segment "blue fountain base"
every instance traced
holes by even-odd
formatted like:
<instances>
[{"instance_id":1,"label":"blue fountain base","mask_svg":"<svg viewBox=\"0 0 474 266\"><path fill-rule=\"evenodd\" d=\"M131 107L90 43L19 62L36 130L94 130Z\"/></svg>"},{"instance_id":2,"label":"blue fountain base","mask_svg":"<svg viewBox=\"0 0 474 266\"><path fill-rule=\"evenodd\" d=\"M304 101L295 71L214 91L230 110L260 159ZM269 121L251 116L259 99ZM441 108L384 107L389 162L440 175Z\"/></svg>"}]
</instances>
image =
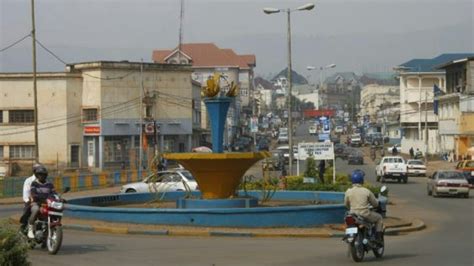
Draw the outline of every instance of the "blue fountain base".
<instances>
[{"instance_id":1,"label":"blue fountain base","mask_svg":"<svg viewBox=\"0 0 474 266\"><path fill-rule=\"evenodd\" d=\"M246 198L224 199L214 199L210 200L200 199L189 199L181 198L177 200L176 205L178 209L205 209L228 208L249 208L258 206L258 198Z\"/></svg>"}]
</instances>

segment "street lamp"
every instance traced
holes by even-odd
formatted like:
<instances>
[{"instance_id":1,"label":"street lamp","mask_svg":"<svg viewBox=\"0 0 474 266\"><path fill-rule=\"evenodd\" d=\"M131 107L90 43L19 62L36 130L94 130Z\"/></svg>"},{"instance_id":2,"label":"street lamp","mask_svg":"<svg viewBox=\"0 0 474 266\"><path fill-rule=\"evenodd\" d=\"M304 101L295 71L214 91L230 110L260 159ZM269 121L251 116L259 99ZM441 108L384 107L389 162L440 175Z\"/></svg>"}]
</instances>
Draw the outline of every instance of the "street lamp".
<instances>
[{"instance_id":1,"label":"street lamp","mask_svg":"<svg viewBox=\"0 0 474 266\"><path fill-rule=\"evenodd\" d=\"M263 11L266 14L272 14L282 12L287 12L287 32L288 54L288 136L289 142L288 140L289 146L289 169L288 173L292 176L293 147L293 143L292 139L293 135L292 120L291 104L292 84L291 74L292 70L291 66L291 32L290 13L296 11L306 11L311 10L316 6L312 3L308 3L295 9L291 9L289 8L285 9L271 8L264 8Z\"/></svg>"},{"instance_id":2,"label":"street lamp","mask_svg":"<svg viewBox=\"0 0 474 266\"><path fill-rule=\"evenodd\" d=\"M319 87L321 90L322 86L322 74L325 69L335 68L336 66L336 64L332 63L334 64L330 64L325 66L321 66L318 68L314 66L307 66L307 70L309 71L317 69L321 70L320 71L320 75L319 82L320 82L319 86L321 87Z\"/></svg>"}]
</instances>

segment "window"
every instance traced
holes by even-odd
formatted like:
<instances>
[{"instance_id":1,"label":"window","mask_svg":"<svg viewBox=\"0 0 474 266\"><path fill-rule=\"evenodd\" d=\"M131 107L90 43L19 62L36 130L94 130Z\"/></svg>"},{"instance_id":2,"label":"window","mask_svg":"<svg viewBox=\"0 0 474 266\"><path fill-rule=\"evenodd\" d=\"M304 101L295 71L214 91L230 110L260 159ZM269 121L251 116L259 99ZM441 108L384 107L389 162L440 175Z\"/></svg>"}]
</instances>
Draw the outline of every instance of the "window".
<instances>
[{"instance_id":1,"label":"window","mask_svg":"<svg viewBox=\"0 0 474 266\"><path fill-rule=\"evenodd\" d=\"M32 110L10 110L9 113L9 122L12 123L33 123L34 121L34 111Z\"/></svg>"},{"instance_id":2,"label":"window","mask_svg":"<svg viewBox=\"0 0 474 266\"><path fill-rule=\"evenodd\" d=\"M0 110L0 123L3 123L3 111Z\"/></svg>"},{"instance_id":3,"label":"window","mask_svg":"<svg viewBox=\"0 0 474 266\"><path fill-rule=\"evenodd\" d=\"M35 157L35 146L33 145L14 145L10 146L10 158L13 159L30 159Z\"/></svg>"},{"instance_id":4,"label":"window","mask_svg":"<svg viewBox=\"0 0 474 266\"><path fill-rule=\"evenodd\" d=\"M70 162L72 167L78 167L79 165L79 145L71 145L70 156Z\"/></svg>"},{"instance_id":5,"label":"window","mask_svg":"<svg viewBox=\"0 0 474 266\"><path fill-rule=\"evenodd\" d=\"M4 157L4 150L3 146L0 146L0 159L3 159Z\"/></svg>"},{"instance_id":6,"label":"window","mask_svg":"<svg viewBox=\"0 0 474 266\"><path fill-rule=\"evenodd\" d=\"M98 109L96 108L86 108L88 109L83 109L83 122L97 121L98 119Z\"/></svg>"}]
</instances>

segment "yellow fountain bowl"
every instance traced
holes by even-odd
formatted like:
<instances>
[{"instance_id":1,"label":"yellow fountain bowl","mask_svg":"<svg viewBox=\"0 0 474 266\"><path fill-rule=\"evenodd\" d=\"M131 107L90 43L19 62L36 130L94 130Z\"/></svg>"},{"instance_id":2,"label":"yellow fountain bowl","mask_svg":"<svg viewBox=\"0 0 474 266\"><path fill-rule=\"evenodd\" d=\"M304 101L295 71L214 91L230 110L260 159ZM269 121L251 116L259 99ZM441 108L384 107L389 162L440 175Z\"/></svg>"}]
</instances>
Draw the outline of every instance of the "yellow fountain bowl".
<instances>
[{"instance_id":1,"label":"yellow fountain bowl","mask_svg":"<svg viewBox=\"0 0 474 266\"><path fill-rule=\"evenodd\" d=\"M225 199L234 196L236 190L240 182L242 177L251 166L260 160L271 156L269 152L255 152L251 153L171 153L162 155L164 158L177 161L193 174L198 184L202 194L202 199Z\"/></svg>"}]
</instances>

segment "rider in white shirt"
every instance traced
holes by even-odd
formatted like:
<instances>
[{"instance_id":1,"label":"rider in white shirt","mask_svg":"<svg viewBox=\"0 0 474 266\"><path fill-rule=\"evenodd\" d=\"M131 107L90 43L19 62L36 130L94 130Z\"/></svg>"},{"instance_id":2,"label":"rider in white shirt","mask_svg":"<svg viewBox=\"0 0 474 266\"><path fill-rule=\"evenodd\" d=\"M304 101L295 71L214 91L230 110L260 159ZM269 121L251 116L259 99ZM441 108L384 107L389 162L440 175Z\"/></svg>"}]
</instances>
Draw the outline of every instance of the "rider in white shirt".
<instances>
[{"instance_id":1,"label":"rider in white shirt","mask_svg":"<svg viewBox=\"0 0 474 266\"><path fill-rule=\"evenodd\" d=\"M36 179L35 172L39 167L43 167L43 165L36 162L33 166L33 175L29 177L24 181L23 188L23 198L24 204L23 213L20 219L20 221L22 229L26 228L26 226L28 223L28 219L31 213L31 185Z\"/></svg>"}]
</instances>

